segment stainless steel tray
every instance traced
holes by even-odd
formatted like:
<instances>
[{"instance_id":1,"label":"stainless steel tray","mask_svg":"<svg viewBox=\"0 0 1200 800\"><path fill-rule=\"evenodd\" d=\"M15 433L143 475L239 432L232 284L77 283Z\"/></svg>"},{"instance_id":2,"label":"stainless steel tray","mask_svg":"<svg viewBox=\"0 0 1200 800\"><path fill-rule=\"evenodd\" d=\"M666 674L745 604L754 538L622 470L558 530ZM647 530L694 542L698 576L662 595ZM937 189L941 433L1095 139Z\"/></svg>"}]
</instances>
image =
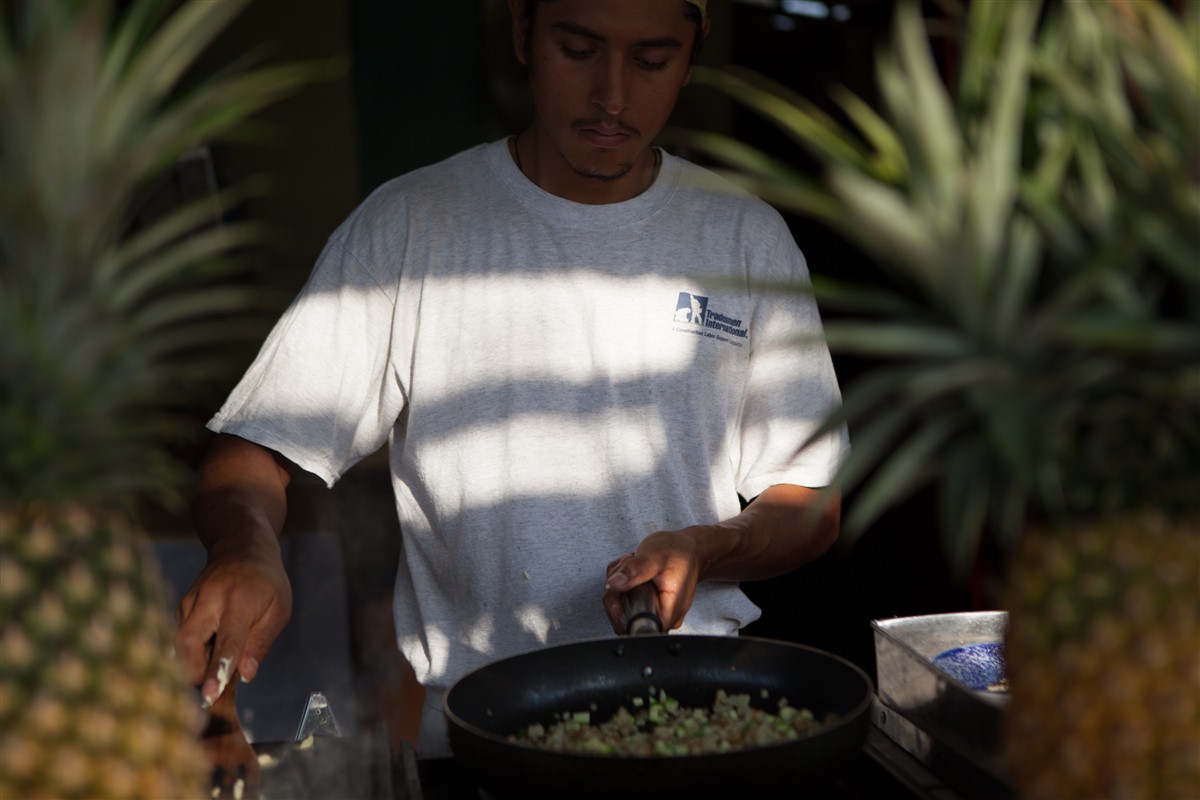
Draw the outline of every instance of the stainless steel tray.
<instances>
[{"instance_id":1,"label":"stainless steel tray","mask_svg":"<svg viewBox=\"0 0 1200 800\"><path fill-rule=\"evenodd\" d=\"M967 645L1003 642L1008 622L1007 612L993 611L929 615L873 621L877 671L877 692L881 707L875 723L916 757L928 762L938 747L947 748L985 772L1000 780L1004 779L998 751L1008 697L1005 693L973 690L932 664L933 658L949 650Z\"/></svg>"}]
</instances>

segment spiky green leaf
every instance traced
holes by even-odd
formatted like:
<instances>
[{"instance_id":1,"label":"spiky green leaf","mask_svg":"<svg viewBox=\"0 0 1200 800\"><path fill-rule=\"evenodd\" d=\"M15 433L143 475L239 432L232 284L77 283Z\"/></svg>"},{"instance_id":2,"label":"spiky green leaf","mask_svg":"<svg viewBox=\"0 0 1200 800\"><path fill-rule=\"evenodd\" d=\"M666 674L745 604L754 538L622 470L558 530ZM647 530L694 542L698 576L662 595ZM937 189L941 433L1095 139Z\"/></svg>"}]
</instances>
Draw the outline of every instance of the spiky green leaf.
<instances>
[{"instance_id":1,"label":"spiky green leaf","mask_svg":"<svg viewBox=\"0 0 1200 800\"><path fill-rule=\"evenodd\" d=\"M168 448L199 427L187 411L203 391L232 378L240 350L227 346L261 325L262 293L238 277L251 251L266 242L261 229L252 223L232 223L224 219L253 186L232 188L138 228L133 224L149 192L184 153L232 134L253 113L329 71L328 64L229 70L218 76L192 75L198 57L245 5L246 0L218 2L139 0L119 6L110 1L23 3L20 15L0 14L0 296L0 501L6 505L83 503L129 509L146 500L178 500L184 469Z\"/></svg>"},{"instance_id":2,"label":"spiky green leaf","mask_svg":"<svg viewBox=\"0 0 1200 800\"><path fill-rule=\"evenodd\" d=\"M873 359L844 389L845 406L821 430L848 422L854 445L838 484L863 491L846 511L851 532L868 524L887 505L922 483L937 484L946 553L961 569L986 529L1010 546L1028 519L1106 513L1147 504L1169 510L1195 503L1185 477L1200 473L1200 209L1200 4L1186 3L1177 17L1158 3L973 3L951 22L962 69L954 86L941 76L929 42L934 25L923 20L917 2L898 7L894 37L876 61L880 102L871 108L839 88L837 99L851 124L844 126L791 95L741 72L728 81L705 72L696 76L779 122L820 165L819 184L801 175L802 192L788 192L789 172L734 146L714 147L713 156L736 172L749 165L742 183L788 210L817 218L870 257L881 272L856 288L822 275L825 265L813 264L812 291L824 308L840 315L828 320L828 340L833 351Z\"/></svg>"}]
</instances>

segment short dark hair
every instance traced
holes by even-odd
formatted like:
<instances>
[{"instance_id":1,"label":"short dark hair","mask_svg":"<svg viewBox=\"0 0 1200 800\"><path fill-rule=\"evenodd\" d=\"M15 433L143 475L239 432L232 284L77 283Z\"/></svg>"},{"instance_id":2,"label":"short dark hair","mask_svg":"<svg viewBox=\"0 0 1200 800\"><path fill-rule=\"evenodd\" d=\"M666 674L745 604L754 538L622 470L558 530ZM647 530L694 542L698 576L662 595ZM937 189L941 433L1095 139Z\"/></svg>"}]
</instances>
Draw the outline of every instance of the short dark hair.
<instances>
[{"instance_id":1,"label":"short dark hair","mask_svg":"<svg viewBox=\"0 0 1200 800\"><path fill-rule=\"evenodd\" d=\"M703 15L699 8L693 3L681 0L684 6L684 12L687 17L693 20L695 27L695 32L689 60L689 64L695 64L701 51L704 39L703 33ZM533 30L537 9L542 0L526 0L524 4L524 18L522 22L527 33L525 40L525 56L527 61L531 60L531 37L527 34Z\"/></svg>"}]
</instances>

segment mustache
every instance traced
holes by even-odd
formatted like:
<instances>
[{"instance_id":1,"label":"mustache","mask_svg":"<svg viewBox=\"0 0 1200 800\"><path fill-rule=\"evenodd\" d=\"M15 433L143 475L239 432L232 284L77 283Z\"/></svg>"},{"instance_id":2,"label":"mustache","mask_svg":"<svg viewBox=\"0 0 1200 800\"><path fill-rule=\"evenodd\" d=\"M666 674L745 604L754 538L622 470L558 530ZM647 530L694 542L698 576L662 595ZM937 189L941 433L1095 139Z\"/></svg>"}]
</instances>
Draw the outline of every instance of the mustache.
<instances>
[{"instance_id":1,"label":"mustache","mask_svg":"<svg viewBox=\"0 0 1200 800\"><path fill-rule=\"evenodd\" d=\"M605 128L615 127L622 132L635 136L640 136L640 130L635 126L631 125L620 119L616 119L615 124L604 121L600 118L591 118L587 119L578 119L572 122L571 126L573 130L578 130L588 128L596 128L600 127Z\"/></svg>"}]
</instances>

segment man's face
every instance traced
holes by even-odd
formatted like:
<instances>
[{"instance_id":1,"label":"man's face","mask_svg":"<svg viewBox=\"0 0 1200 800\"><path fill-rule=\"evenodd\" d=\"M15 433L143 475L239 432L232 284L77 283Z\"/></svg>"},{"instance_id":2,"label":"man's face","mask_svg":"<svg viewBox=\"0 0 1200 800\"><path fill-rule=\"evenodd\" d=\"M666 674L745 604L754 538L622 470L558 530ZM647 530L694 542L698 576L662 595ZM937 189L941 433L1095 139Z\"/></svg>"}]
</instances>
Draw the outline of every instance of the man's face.
<instances>
[{"instance_id":1,"label":"man's face","mask_svg":"<svg viewBox=\"0 0 1200 800\"><path fill-rule=\"evenodd\" d=\"M537 182L548 191L580 201L621 192L637 181L651 158L647 148L668 120L679 93L690 77L689 57L698 26L686 15L683 0L556 0L540 3L532 30L524 33L518 25L513 38L519 58L527 62L537 117L533 127L537 159Z\"/></svg>"}]
</instances>

